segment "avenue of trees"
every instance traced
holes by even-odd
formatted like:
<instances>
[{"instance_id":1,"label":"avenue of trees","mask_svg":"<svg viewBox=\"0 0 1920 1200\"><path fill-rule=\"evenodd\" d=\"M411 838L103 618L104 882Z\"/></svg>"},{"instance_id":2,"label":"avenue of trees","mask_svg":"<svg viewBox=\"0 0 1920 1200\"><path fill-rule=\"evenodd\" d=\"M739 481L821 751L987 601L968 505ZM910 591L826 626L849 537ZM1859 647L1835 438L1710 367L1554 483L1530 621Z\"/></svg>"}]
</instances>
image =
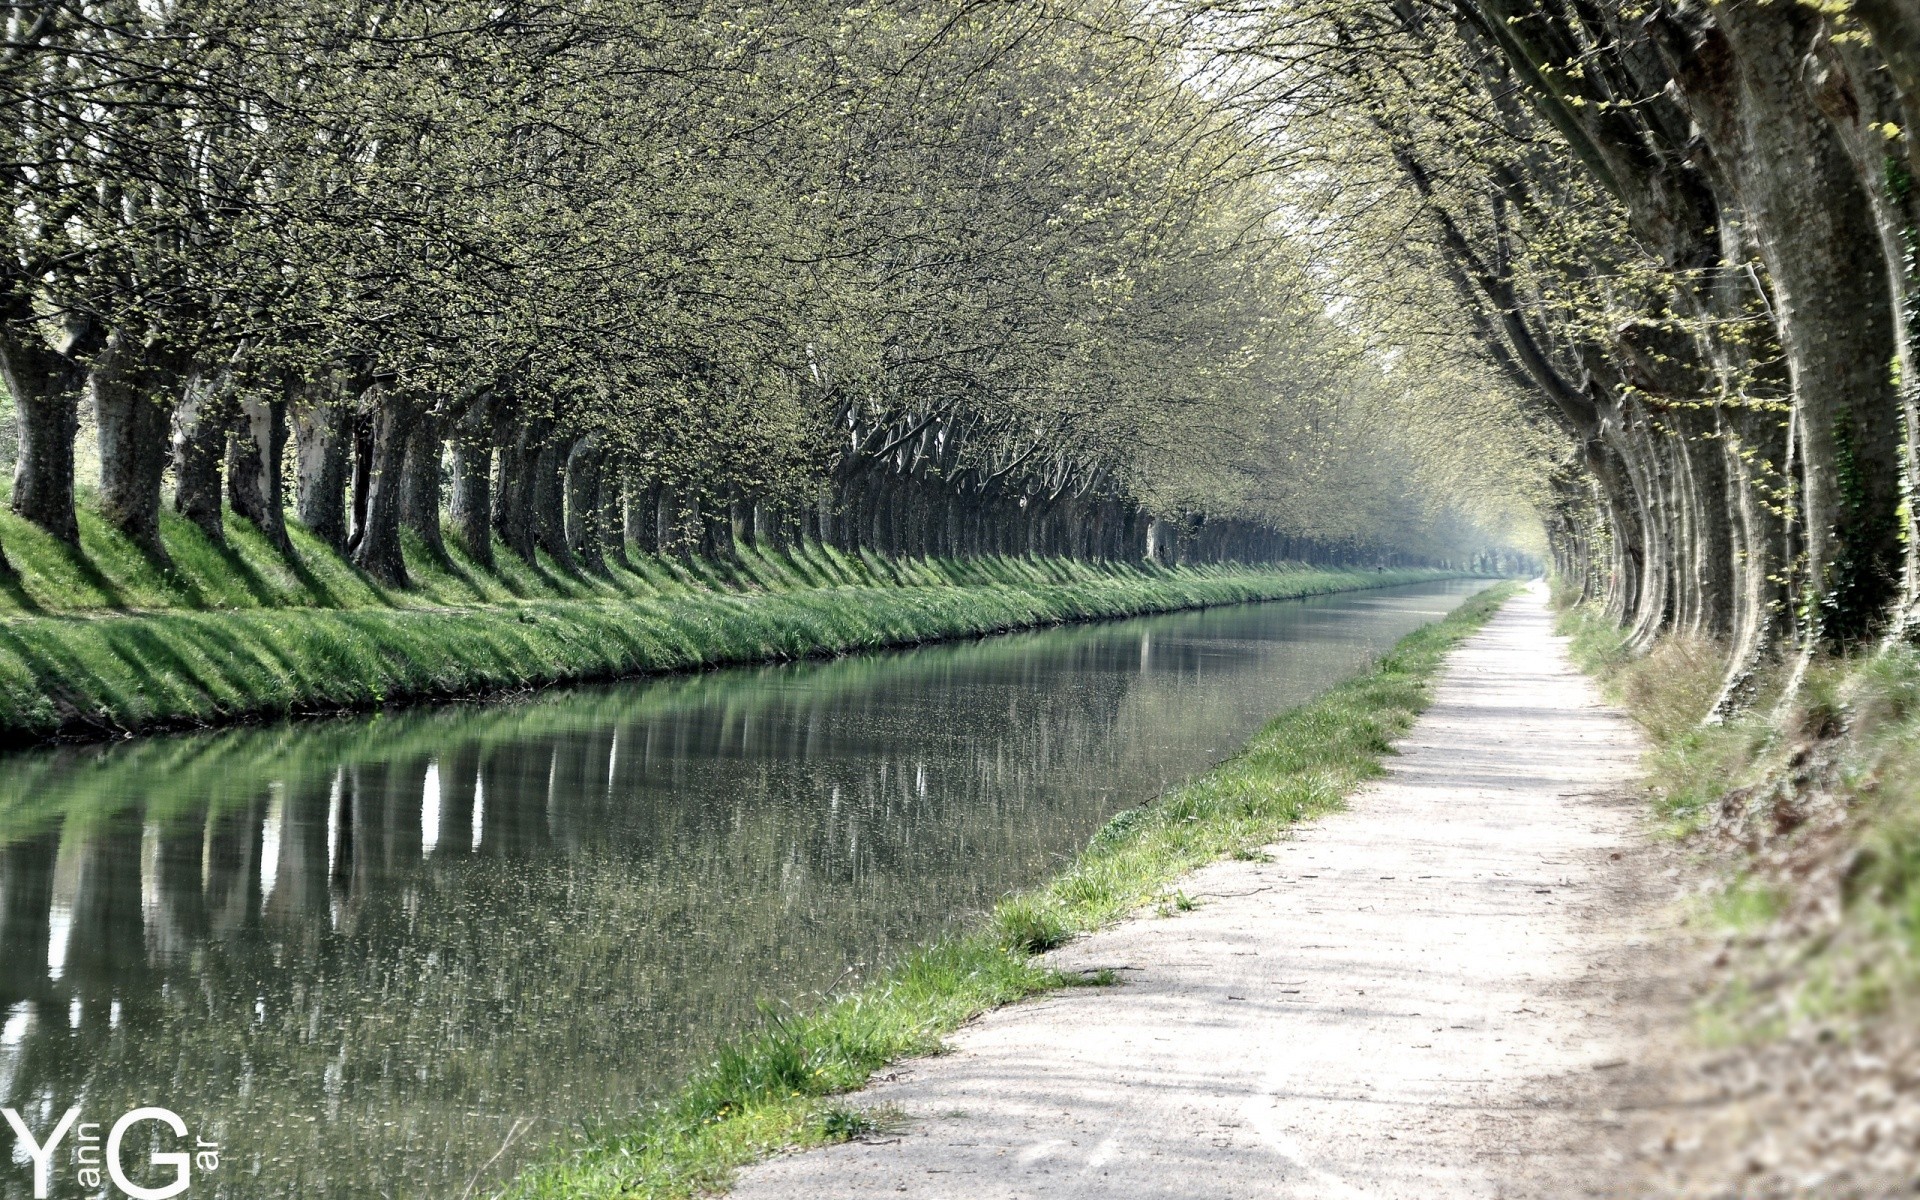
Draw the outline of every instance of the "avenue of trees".
<instances>
[{"instance_id":1,"label":"avenue of trees","mask_svg":"<svg viewBox=\"0 0 1920 1200\"><path fill-rule=\"evenodd\" d=\"M1562 545L1612 529L1623 562L1664 501L1600 494L1605 516L1588 516L1584 476L1539 465L1550 459L1508 380L1427 337L1427 314L1379 314L1329 295L1338 252L1308 237L1312 223L1278 186L1299 159L1273 134L1277 101L1222 102L1205 40L1247 32L1243 18L1130 5L976 2L758 7L700 0L27 0L6 5L0 42L0 360L15 436L11 511L54 537L77 544L82 509L163 556L164 508L218 539L234 513L286 546L290 518L382 580L404 584L403 531L441 553L449 536L482 563L502 548L595 569L629 550L727 555L737 545L799 540L903 554L1057 553L1096 558L1457 560L1509 540L1553 482ZM1606 187L1539 148L1542 117L1508 113L1507 143L1429 112L1402 135L1383 112L1369 137L1404 140L1457 224L1569 202L1654 294L1656 273L1633 257L1635 230L1600 198ZM1433 15L1441 50L1410 85L1458 87L1477 70L1513 109L1498 50ZM1889 569L1840 521L1814 576L1843 578L1865 598ZM1573 352L1564 327L1595 284L1515 312L1546 357ZM1698 276L1701 303L1753 330L1746 258ZM1754 476L1785 470L1767 407L1744 406ZM1555 199L1492 198L1465 174L1510 161L1515 188L1551 189ZM1739 345L1735 373L1769 396L1771 341ZM1687 340L1659 304L1643 316L1655 358ZM1883 450L1864 415L1849 427L1868 488ZM1618 416L1598 414L1599 398L1566 402L1616 435L1665 445ZM1353 31L1361 39L1420 39L1421 23ZM1734 450L1634 450L1747 464ZM1689 421L1732 421L1735 405L1701 405ZM1607 414L1643 402L1609 381ZM1657 585L1634 585L1620 602L1638 612ZM1661 363L1660 376L1692 379L1693 360ZM1350 83L1392 56L1343 65Z\"/></svg>"},{"instance_id":2,"label":"avenue of trees","mask_svg":"<svg viewBox=\"0 0 1920 1200\"><path fill-rule=\"evenodd\" d=\"M1628 628L1639 646L1667 631L1717 640L1732 648L1720 709L1738 708L1760 660L1791 646L1805 656L1910 636L1920 624L1920 543L1911 496L1920 478L1920 365L1915 362L1920 203L1914 184L1920 113L1920 7L1906 1L1385 0L1369 3L1208 6L1201 20L1221 92L1243 107L1287 114L1284 146L1347 282L1385 308L1419 308L1428 338L1474 345L1486 369L1506 377L1533 430L1552 434L1544 510L1558 572ZM1402 248L1382 270L1378 249L1390 241Z\"/></svg>"}]
</instances>

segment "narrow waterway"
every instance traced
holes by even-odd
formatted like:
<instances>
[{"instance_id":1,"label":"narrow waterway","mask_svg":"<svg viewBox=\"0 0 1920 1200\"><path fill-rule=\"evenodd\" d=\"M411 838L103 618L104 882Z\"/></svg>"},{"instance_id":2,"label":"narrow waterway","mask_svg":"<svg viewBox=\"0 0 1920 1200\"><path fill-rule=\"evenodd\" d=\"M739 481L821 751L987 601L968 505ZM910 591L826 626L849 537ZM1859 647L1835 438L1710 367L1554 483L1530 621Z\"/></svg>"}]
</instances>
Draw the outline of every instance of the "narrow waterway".
<instances>
[{"instance_id":1,"label":"narrow waterway","mask_svg":"<svg viewBox=\"0 0 1920 1200\"><path fill-rule=\"evenodd\" d=\"M164 1105L222 1150L218 1169L194 1174L191 1197L486 1197L526 1159L658 1096L765 1003L803 1002L1052 871L1109 817L1226 756L1268 717L1350 675L1398 638L1485 585L1461 581L1028 633L905 652L566 691L507 706L462 706L0 757L0 1096L42 1134L72 1105L104 1124L139 1105ZM21 1157L0 1166L0 1197L31 1196L32 1174ZM62 1147L51 1195L86 1196ZM172 1169L145 1167L134 1179L164 1183Z\"/></svg>"}]
</instances>

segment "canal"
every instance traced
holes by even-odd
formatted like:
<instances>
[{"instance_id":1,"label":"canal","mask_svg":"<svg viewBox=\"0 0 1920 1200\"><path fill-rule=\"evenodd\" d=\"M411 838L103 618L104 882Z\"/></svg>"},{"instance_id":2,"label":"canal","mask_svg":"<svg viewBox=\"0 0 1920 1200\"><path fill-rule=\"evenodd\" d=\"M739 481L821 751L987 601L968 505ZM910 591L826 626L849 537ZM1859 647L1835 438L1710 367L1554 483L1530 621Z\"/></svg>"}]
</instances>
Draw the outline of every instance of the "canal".
<instances>
[{"instance_id":1,"label":"canal","mask_svg":"<svg viewBox=\"0 0 1920 1200\"><path fill-rule=\"evenodd\" d=\"M97 1122L146 1104L167 1107L222 1150L218 1170L195 1177L190 1197L487 1197L527 1159L656 1098L766 1005L804 1004L1058 869L1106 819L1224 758L1270 715L1311 698L1485 584L1459 581L1041 631L901 652L567 690L512 704L465 705L0 756L0 1098L41 1135L72 1105ZM31 1175L20 1156L0 1171L0 1197L31 1196ZM85 1195L57 1160L52 1195Z\"/></svg>"}]
</instances>

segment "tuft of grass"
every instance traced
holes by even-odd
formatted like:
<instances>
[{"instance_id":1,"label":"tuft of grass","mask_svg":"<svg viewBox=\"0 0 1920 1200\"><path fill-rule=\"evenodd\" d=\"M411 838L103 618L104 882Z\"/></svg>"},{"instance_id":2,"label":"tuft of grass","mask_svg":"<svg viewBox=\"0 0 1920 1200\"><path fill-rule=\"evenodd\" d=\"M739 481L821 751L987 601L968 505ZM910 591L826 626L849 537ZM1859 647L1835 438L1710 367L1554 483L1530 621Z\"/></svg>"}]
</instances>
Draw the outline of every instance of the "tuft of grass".
<instances>
[{"instance_id":1,"label":"tuft of grass","mask_svg":"<svg viewBox=\"0 0 1920 1200\"><path fill-rule=\"evenodd\" d=\"M1238 754L1211 772L1109 822L1068 868L1046 885L1006 897L977 929L943 938L906 956L869 982L809 1014L768 1014L761 1028L729 1044L668 1100L623 1128L580 1136L575 1145L524 1172L507 1193L518 1200L582 1200L610 1197L676 1200L725 1189L736 1167L781 1150L853 1137L860 1119L834 1098L864 1085L873 1072L893 1060L939 1052L943 1037L980 1012L1048 989L1113 983L1111 971L1093 977L1055 971L1039 954L1151 903L1187 872L1223 855L1250 854L1298 821L1335 810L1355 787L1381 773L1380 759L1428 704L1431 684L1448 651L1486 621L1513 590L1501 584L1468 601L1448 617L1407 636L1372 670L1269 722Z\"/></svg>"}]
</instances>

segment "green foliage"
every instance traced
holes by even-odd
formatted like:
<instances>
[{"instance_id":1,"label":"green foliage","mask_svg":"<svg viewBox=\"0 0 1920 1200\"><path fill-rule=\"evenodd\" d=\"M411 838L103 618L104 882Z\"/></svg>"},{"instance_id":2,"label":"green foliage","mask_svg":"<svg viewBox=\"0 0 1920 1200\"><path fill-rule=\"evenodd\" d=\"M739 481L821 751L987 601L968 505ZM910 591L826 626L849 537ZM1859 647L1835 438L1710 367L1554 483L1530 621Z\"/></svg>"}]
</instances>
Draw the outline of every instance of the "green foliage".
<instances>
[{"instance_id":1,"label":"green foliage","mask_svg":"<svg viewBox=\"0 0 1920 1200\"><path fill-rule=\"evenodd\" d=\"M1374 670L1269 723L1238 755L1206 775L1167 794L1118 827L1110 824L1069 868L1045 887L1007 897L979 930L943 939L886 968L877 978L814 1013L770 1018L759 1032L732 1043L668 1102L624 1129L586 1138L571 1154L527 1171L508 1194L520 1200L579 1200L613 1196L673 1200L724 1188L736 1167L784 1148L815 1145L844 1136L849 1124L829 1097L860 1087L876 1069L898 1058L937 1052L944 1036L981 1011L1051 988L1098 982L1053 971L1034 955L1148 904L1181 875L1213 859L1270 842L1295 822L1338 808L1349 791L1380 772L1379 758L1427 704L1429 685L1449 650L1491 616L1511 590L1506 584L1481 593L1450 616L1409 635Z\"/></svg>"},{"instance_id":2,"label":"green foliage","mask_svg":"<svg viewBox=\"0 0 1920 1200\"><path fill-rule=\"evenodd\" d=\"M829 491L859 500L873 481L1029 508L1078 499L1119 500L1170 517L1241 518L1334 543L1448 556L1511 532L1513 494L1499 496L1490 522L1473 514L1492 439L1474 439L1473 424L1403 403L1428 371L1381 377L1385 347L1334 315L1323 271L1271 189L1267 138L1195 81L1180 15L1123 5L739 6L630 0L584 7L417 0L388 5L198 0L29 22L12 48L0 183L13 213L0 292L0 335L26 389L64 397L119 377L161 410L267 398L499 447L589 448L612 469L713 508L744 498L788 511Z\"/></svg>"}]
</instances>

